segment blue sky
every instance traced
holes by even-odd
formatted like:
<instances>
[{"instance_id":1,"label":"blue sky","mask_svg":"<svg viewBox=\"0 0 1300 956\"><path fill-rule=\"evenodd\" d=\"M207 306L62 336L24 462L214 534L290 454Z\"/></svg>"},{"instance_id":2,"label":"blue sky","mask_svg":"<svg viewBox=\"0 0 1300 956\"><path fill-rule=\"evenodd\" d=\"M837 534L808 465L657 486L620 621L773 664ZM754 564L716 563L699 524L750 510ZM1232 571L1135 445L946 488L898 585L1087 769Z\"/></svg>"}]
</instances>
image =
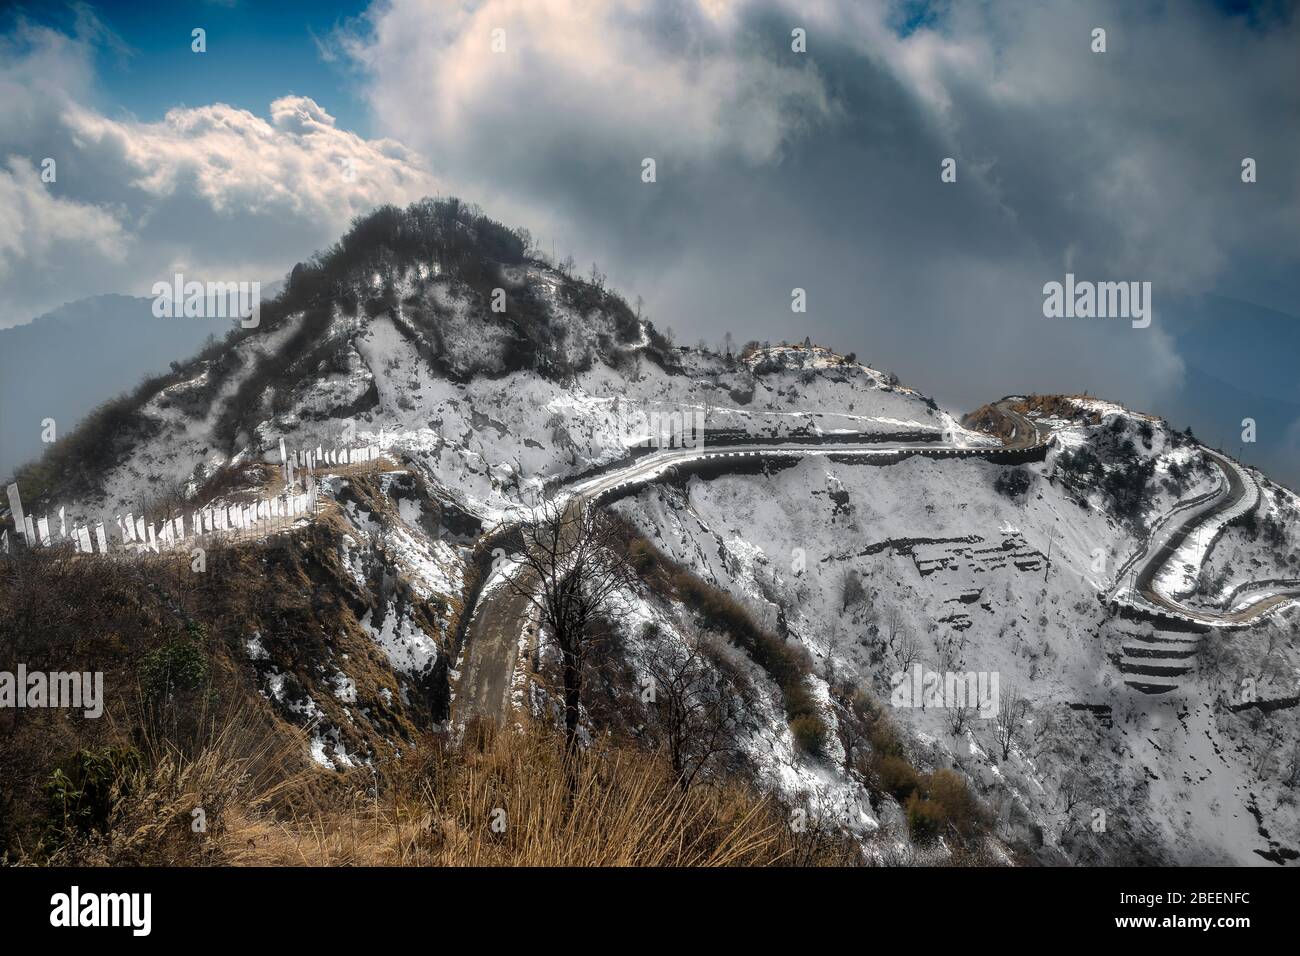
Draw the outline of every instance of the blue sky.
<instances>
[{"instance_id":1,"label":"blue sky","mask_svg":"<svg viewBox=\"0 0 1300 956\"><path fill-rule=\"evenodd\" d=\"M345 127L369 133L367 113L345 65L322 56L319 43L367 8L365 0L238 0L229 3L180 0L154 4L130 0L111 0L90 5L100 20L122 42L104 44L97 57L106 105L128 111L145 121L160 118L169 107L201 105L219 101L262 114L271 100L289 93L309 96L327 107ZM74 7L20 5L17 9L34 20L70 27L77 17ZM198 26L207 31L207 52L200 56L191 51L191 31Z\"/></svg>"}]
</instances>

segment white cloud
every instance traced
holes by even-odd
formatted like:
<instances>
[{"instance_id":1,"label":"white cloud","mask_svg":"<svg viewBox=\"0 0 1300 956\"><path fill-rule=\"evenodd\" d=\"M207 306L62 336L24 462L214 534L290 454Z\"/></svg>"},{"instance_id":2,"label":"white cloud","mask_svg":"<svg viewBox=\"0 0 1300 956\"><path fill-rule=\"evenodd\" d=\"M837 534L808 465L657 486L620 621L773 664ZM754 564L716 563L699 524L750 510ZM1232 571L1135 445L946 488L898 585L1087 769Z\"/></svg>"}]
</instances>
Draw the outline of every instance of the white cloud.
<instances>
[{"instance_id":1,"label":"white cloud","mask_svg":"<svg viewBox=\"0 0 1300 956\"><path fill-rule=\"evenodd\" d=\"M415 199L432 189L432 180L418 165L416 157L393 140L367 140L335 126L333 117L308 97L289 96L270 103L271 123L245 110L223 105L172 109L157 123L114 120L77 106L64 112L63 123L81 149L92 153L103 152L122 157L133 187L152 198L169 198L190 189L220 215L293 215L315 223L345 226L350 217L384 201Z\"/></svg>"},{"instance_id":2,"label":"white cloud","mask_svg":"<svg viewBox=\"0 0 1300 956\"><path fill-rule=\"evenodd\" d=\"M437 191L437 184L420 158L395 140L363 138L339 127L325 108L305 96L284 96L269 104L269 119L224 104L172 109L154 123L94 109L93 48L103 31L91 21L78 35L69 36L20 21L12 35L0 39L0 140L21 145L27 155L0 156L0 217L18 227L0 237L0 326L23 322L70 299L112 291L145 295L153 282L178 270L199 278L212 277L269 281L279 278L296 262L334 241L354 217L384 202L405 203ZM48 155L57 162L57 181L43 184L34 165Z\"/></svg>"},{"instance_id":3,"label":"white cloud","mask_svg":"<svg viewBox=\"0 0 1300 956\"><path fill-rule=\"evenodd\" d=\"M623 169L635 180L645 157L655 158L661 176L685 175L690 168L722 160L741 169L779 162L789 141L837 115L837 107L814 68L793 53L781 60L751 48L733 26L737 5L720 3L587 3L574 0L497 0L451 3L397 0L372 7L365 34L345 33L335 39L366 76L369 101L380 125L425 154L439 173L499 217L521 215L540 223L549 199L564 199L547 190L547 180L556 162L578 169ZM495 30L503 30L504 52L492 52Z\"/></svg>"},{"instance_id":4,"label":"white cloud","mask_svg":"<svg viewBox=\"0 0 1300 956\"><path fill-rule=\"evenodd\" d=\"M0 221L6 224L0 232L0 281L8 285L20 281L23 270L58 271L63 262L81 255L91 255L116 263L124 261L126 238L120 223L106 209L54 196L41 180L39 171L25 157L9 156L7 169L0 168Z\"/></svg>"}]
</instances>

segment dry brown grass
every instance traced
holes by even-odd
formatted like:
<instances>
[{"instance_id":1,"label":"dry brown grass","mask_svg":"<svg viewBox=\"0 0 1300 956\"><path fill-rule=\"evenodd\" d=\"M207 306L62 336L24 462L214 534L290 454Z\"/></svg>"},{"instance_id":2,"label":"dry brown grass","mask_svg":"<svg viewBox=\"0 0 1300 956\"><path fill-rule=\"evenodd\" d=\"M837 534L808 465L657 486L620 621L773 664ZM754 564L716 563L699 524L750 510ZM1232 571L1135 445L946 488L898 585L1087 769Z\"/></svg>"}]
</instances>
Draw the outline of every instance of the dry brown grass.
<instances>
[{"instance_id":1,"label":"dry brown grass","mask_svg":"<svg viewBox=\"0 0 1300 956\"><path fill-rule=\"evenodd\" d=\"M964 427L993 435L1001 439L1005 442L1009 442L1014 435L1014 423L993 403L988 403L978 408L962 417L961 423Z\"/></svg>"},{"instance_id":2,"label":"dry brown grass","mask_svg":"<svg viewBox=\"0 0 1300 956\"><path fill-rule=\"evenodd\" d=\"M395 686L368 638L357 631L335 539L327 529L295 535L276 548L232 547L209 552L207 575L192 574L187 563L164 558L94 562L70 558L0 562L0 603L9 613L0 623L0 665L105 671L106 705L102 720L72 720L50 709L0 712L0 835L10 863L78 865L748 865L850 863L857 859L846 844L824 833L793 833L788 811L740 777L681 790L662 756L602 738L566 772L560 737L538 726L521 732L469 734L461 745L429 730L430 714L396 702L387 710L372 704L371 726L352 728L327 692L312 693L336 728L364 736L346 741L348 754L370 753L374 764L342 773L319 768L307 754L309 731L290 725L260 693L242 639L259 630L277 667L308 685L316 661L346 657L361 700L378 701L380 685ZM92 825L52 827L46 787L56 769L68 772L84 754L101 755L125 748L134 756L109 772L111 800ZM208 682L158 703L136 685L142 658L188 628L201 623L194 641L208 663ZM328 628L335 658L319 647ZM504 810L504 831L492 828L497 809ZM201 809L206 828L196 832L196 810Z\"/></svg>"},{"instance_id":3,"label":"dry brown grass","mask_svg":"<svg viewBox=\"0 0 1300 956\"><path fill-rule=\"evenodd\" d=\"M305 800L312 810L335 786L313 793L312 780L319 784L329 776L303 770L306 738L299 730L276 724L260 709L243 706L225 718L200 717L199 741L179 739L173 729L142 713L136 735L144 758L139 769L125 773L115 784L115 806L105 831L85 833L69 839L46 857L29 861L57 865L143 865L172 866L222 862L223 849L230 837L230 824L248 812L291 812Z\"/></svg>"},{"instance_id":4,"label":"dry brown grass","mask_svg":"<svg viewBox=\"0 0 1300 956\"><path fill-rule=\"evenodd\" d=\"M287 821L250 817L232 836L233 863L264 865L524 866L713 866L770 865L799 860L799 836L793 834L775 804L738 786L677 788L666 763L656 755L636 750L597 747L578 756L571 792L559 737L534 728L525 732L491 735L482 750L446 750L433 754L422 769L376 797L356 791L343 805ZM823 851L814 862L848 862L850 858Z\"/></svg>"},{"instance_id":5,"label":"dry brown grass","mask_svg":"<svg viewBox=\"0 0 1300 956\"><path fill-rule=\"evenodd\" d=\"M125 786L107 832L66 846L47 861L64 865L443 866L685 866L846 865L855 861L847 845L820 834L795 834L778 804L740 785L676 787L666 761L649 752L598 745L580 755L569 778L559 737L542 729L483 734L472 746L445 746L430 740L384 775L361 768L343 776L315 768L286 776L275 769L298 764L304 739L255 733L253 714L242 714L223 727L214 727L209 743L190 757L167 745ZM197 806L206 812L207 832L194 833L191 824Z\"/></svg>"},{"instance_id":6,"label":"dry brown grass","mask_svg":"<svg viewBox=\"0 0 1300 956\"><path fill-rule=\"evenodd\" d=\"M1100 415L1095 411L1080 407L1074 400L1088 398L1084 395L1048 394L1050 395L1032 395L1013 406L1015 410L1022 413L1036 412L1045 416L1080 422L1090 425L1097 424L1100 420Z\"/></svg>"}]
</instances>

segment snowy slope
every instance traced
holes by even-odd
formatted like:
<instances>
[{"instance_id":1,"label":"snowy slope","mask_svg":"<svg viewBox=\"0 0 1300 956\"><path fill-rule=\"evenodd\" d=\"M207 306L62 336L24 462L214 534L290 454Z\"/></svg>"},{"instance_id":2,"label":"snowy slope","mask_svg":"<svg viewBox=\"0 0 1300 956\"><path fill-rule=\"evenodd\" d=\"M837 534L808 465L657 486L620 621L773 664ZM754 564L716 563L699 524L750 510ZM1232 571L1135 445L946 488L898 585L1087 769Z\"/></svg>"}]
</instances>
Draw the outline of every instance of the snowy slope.
<instances>
[{"instance_id":1,"label":"snowy slope","mask_svg":"<svg viewBox=\"0 0 1300 956\"><path fill-rule=\"evenodd\" d=\"M925 670L998 674L1002 695L1018 690L1029 704L1025 730L1006 761L998 751L995 717L974 720L954 735L948 708L897 707L893 712L913 732L916 757L925 766L956 766L978 783L985 800L997 810L1002 836L1027 843L1043 857L1090 862L1263 862L1275 849L1254 816L1262 813L1272 840L1293 849L1300 843L1300 826L1288 785L1297 744L1295 710L1250 716L1235 685L1273 647L1265 669L1279 675L1300 661L1296 648L1254 631L1231 638L1239 661L1215 677L1194 673L1173 696L1152 697L1129 686L1116 664L1130 632L1160 633L1110 615L1102 601L1116 562L1138 545L1137 533L1099 507L1100 491L1086 497L1055 475L1055 461L1019 467L1030 475L1028 494L1012 499L993 488L1001 467L981 462L939 462L914 458L889 467L811 460L768 476L727 476L648 490L618 505L661 549L731 592L744 595L755 614L810 648L823 674L848 671L880 701L890 702L903 648L911 640ZM1151 444L1161 472L1187 456L1158 430ZM845 606L844 580L857 574L868 597ZM1258 698L1281 698L1295 693L1276 679ZM1066 447L1090 446L1089 428L1109 428L1083 425Z\"/></svg>"}]
</instances>

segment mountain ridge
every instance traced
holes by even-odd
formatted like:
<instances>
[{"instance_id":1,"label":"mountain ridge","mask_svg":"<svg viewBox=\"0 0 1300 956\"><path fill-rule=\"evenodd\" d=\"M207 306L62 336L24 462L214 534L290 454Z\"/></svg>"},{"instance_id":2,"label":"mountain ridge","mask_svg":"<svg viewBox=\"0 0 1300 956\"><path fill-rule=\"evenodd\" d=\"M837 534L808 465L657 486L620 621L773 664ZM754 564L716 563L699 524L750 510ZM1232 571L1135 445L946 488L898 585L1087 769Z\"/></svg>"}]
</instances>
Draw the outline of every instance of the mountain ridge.
<instances>
[{"instance_id":1,"label":"mountain ridge","mask_svg":"<svg viewBox=\"0 0 1300 956\"><path fill-rule=\"evenodd\" d=\"M619 483L641 449L699 441L725 468L664 467L648 482L628 483L606 507L622 520L644 572L625 594L585 708L585 734L655 735L657 714L638 703L635 680L666 651L708 647L704 669L744 703L728 723L729 753L710 772L735 775L856 842L867 860L951 861L959 851L988 862L1284 861L1300 839L1284 781L1295 736L1281 708L1261 733L1236 684L1240 673L1265 674L1260 699L1286 701L1282 681L1294 656L1270 619L1234 639L1119 612L1109 601L1125 561L1162 517L1216 489L1215 465L1202 445L1162 421L1089 396L1017 396L1014 421L982 409L968 425L893 377L819 345L748 343L729 354L674 346L592 274L588 281L526 255L528 240L456 202L433 201L363 219L337 246L295 269L256 329L240 329L145 389L100 426L112 445L70 435L72 454L49 461L37 505L65 504L74 521L130 508L164 516L197 505L246 502L283 482L278 450L380 443L385 459L375 469L319 468L320 513L278 532L245 534L214 549L239 548L241 576L266 548L293 551L282 594L213 629L278 721L310 734L309 761L336 774L394 759L413 735L469 733L454 720L463 669L493 667L489 688L514 717L546 725L556 718L552 650L517 612L495 615L496 640L513 656L475 658L474 617L505 585L512 533L538 503L603 481ZM1300 509L1294 496L1252 472L1262 491L1246 522L1223 534L1243 567L1214 569L1221 594L1243 579L1287 578L1300 553ZM976 720L946 707L883 710L893 675L921 662L933 671L996 673L1025 710L1002 740L1003 715ZM973 425L1034 446L1032 460L996 460L1010 449ZM1260 835L1245 807L1266 800L1274 836ZM962 799L944 804L934 782L956 773ZM960 817L960 848L930 838ZM1092 828L1093 809L1112 813L1112 837ZM1187 777L1213 759L1220 776Z\"/></svg>"}]
</instances>

